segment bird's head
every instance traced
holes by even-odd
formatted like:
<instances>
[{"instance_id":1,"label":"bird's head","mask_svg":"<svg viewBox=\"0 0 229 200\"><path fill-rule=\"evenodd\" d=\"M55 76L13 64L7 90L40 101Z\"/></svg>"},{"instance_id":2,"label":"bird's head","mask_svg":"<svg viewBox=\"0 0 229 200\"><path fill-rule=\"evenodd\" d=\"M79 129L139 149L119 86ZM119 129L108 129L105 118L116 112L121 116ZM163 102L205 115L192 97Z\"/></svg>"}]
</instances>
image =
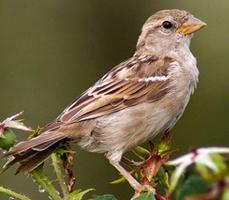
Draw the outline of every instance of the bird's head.
<instances>
[{"instance_id":1,"label":"bird's head","mask_svg":"<svg viewBox=\"0 0 229 200\"><path fill-rule=\"evenodd\" d=\"M142 31L137 44L137 51L142 52L140 51L151 53L162 55L166 54L171 51L178 49L182 47L189 47L190 41L194 32L195 32L206 26L206 23L196 18L188 12L183 10L173 9L171 10L162 10L157 12L148 19L143 26Z\"/></svg>"}]
</instances>

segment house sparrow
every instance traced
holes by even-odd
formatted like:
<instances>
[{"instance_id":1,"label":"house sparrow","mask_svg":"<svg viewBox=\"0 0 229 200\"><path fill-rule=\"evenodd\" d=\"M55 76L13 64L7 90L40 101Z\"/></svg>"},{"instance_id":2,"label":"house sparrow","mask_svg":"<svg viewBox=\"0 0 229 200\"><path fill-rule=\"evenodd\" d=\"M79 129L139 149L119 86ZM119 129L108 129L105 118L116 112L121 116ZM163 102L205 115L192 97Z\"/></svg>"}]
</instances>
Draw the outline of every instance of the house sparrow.
<instances>
[{"instance_id":1,"label":"house sparrow","mask_svg":"<svg viewBox=\"0 0 229 200\"><path fill-rule=\"evenodd\" d=\"M157 12L148 19L143 26L142 31L137 43L136 50L133 56L115 67L105 75L97 82L80 96L60 114L56 120L45 127L38 136L27 141L20 142L10 149L7 155L15 157L10 164L21 162L17 172L30 172L39 165L44 162L60 143L73 140L77 142L83 149L93 152L105 153L110 162L126 179L136 191L141 191L145 188L120 165L120 161L124 152L137 145L155 136L159 133L171 129L182 115L187 104L198 82L198 70L196 66L196 60L189 48L190 43L193 33L207 25L186 11L174 9L172 10L164 10Z\"/></svg>"}]
</instances>

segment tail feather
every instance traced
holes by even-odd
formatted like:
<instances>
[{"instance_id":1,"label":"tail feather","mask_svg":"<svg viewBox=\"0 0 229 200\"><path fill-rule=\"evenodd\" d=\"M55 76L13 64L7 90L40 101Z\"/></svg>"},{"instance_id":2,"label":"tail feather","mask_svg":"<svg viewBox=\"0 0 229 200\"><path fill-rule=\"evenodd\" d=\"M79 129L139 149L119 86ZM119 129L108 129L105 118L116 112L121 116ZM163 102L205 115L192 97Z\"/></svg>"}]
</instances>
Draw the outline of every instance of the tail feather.
<instances>
[{"instance_id":1,"label":"tail feather","mask_svg":"<svg viewBox=\"0 0 229 200\"><path fill-rule=\"evenodd\" d=\"M14 155L13 158L8 161L3 167L1 171L1 173L3 172L16 163L20 162L19 163L24 161L29 158L33 157L35 154L35 152L33 151L29 151L29 152L19 155Z\"/></svg>"},{"instance_id":2,"label":"tail feather","mask_svg":"<svg viewBox=\"0 0 229 200\"><path fill-rule=\"evenodd\" d=\"M56 148L59 145L57 144L56 144L52 146L43 151L39 152L34 151L34 154L31 156L25 159L20 162L21 164L19 168L17 169L16 174L20 172L25 173L30 173L32 171L46 160L49 156Z\"/></svg>"},{"instance_id":3,"label":"tail feather","mask_svg":"<svg viewBox=\"0 0 229 200\"><path fill-rule=\"evenodd\" d=\"M62 142L70 140L76 140L78 136L79 138L81 133L89 132L91 131L87 126L83 126L83 124L79 123L69 124L66 126L59 122L54 122L45 127L42 131L41 134L36 137L29 140L20 142L11 148L4 156L11 156L8 162L4 166L2 171L5 171L9 167L16 163L21 163L16 173L23 172L30 172L46 160L49 156L58 146Z\"/></svg>"},{"instance_id":4,"label":"tail feather","mask_svg":"<svg viewBox=\"0 0 229 200\"><path fill-rule=\"evenodd\" d=\"M48 148L57 143L60 141L61 141L66 137L62 137L58 138L54 140L53 140L50 142L48 142L38 145L37 146L32 148L34 151L43 151Z\"/></svg>"},{"instance_id":5,"label":"tail feather","mask_svg":"<svg viewBox=\"0 0 229 200\"><path fill-rule=\"evenodd\" d=\"M29 150L33 149L36 151L40 151L44 150L50 146L63 139L66 137L63 133L59 132L46 132L30 140L26 141L20 142L13 147L5 154L6 156L23 153Z\"/></svg>"},{"instance_id":6,"label":"tail feather","mask_svg":"<svg viewBox=\"0 0 229 200\"><path fill-rule=\"evenodd\" d=\"M5 155L6 156L13 156L13 159L7 163L4 170L13 165L14 164L19 162L21 164L16 173L22 172L26 173L30 172L46 160L49 156L58 146L61 141L65 141L66 137L63 133L54 131L56 132L45 132L38 136L30 140L21 142L17 144L8 151Z\"/></svg>"}]
</instances>

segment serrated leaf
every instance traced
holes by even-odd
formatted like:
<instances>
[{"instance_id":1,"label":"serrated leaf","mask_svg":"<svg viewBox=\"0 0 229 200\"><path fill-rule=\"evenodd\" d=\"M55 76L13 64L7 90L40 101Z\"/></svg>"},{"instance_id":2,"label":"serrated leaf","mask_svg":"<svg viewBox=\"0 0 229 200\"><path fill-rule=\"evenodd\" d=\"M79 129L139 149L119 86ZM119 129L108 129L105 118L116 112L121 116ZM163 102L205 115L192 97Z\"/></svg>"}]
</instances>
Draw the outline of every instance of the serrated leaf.
<instances>
[{"instance_id":1,"label":"serrated leaf","mask_svg":"<svg viewBox=\"0 0 229 200\"><path fill-rule=\"evenodd\" d=\"M156 200L153 194L149 193L150 192L146 192L142 194L135 200Z\"/></svg>"},{"instance_id":2,"label":"serrated leaf","mask_svg":"<svg viewBox=\"0 0 229 200\"><path fill-rule=\"evenodd\" d=\"M107 194L103 195L94 195L93 200L117 200L117 198L110 194Z\"/></svg>"},{"instance_id":3,"label":"serrated leaf","mask_svg":"<svg viewBox=\"0 0 229 200\"><path fill-rule=\"evenodd\" d=\"M91 188L80 192L77 190L78 191L74 191L71 193L70 194L68 198L68 200L82 200L83 196L89 192L95 190Z\"/></svg>"},{"instance_id":4,"label":"serrated leaf","mask_svg":"<svg viewBox=\"0 0 229 200\"><path fill-rule=\"evenodd\" d=\"M207 183L204 182L202 178L196 175L190 175L178 186L176 190L175 197L174 199L179 200L184 200L185 198L185 197L194 195L203 194L207 192L208 188L208 187Z\"/></svg>"}]
</instances>

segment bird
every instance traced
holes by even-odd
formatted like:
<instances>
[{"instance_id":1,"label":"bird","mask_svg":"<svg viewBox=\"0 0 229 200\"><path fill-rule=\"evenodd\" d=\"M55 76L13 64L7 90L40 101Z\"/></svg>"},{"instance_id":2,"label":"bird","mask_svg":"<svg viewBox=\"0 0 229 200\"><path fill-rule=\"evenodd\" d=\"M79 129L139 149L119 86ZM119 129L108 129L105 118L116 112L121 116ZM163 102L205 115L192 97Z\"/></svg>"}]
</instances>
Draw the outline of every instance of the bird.
<instances>
[{"instance_id":1,"label":"bird","mask_svg":"<svg viewBox=\"0 0 229 200\"><path fill-rule=\"evenodd\" d=\"M120 162L124 153L136 146L154 137L158 134L171 129L181 117L197 85L199 72L197 66L197 62L190 50L190 43L194 33L206 26L206 23L195 17L187 11L177 9L159 10L147 19L142 28L133 56L117 65L71 103L55 120L44 127L38 136L18 143L9 150L6 155L13 157L10 164L21 163L16 172L29 173L45 161L54 150L62 143L74 141L81 147L90 152L96 152L105 154L110 163L122 174L135 191L143 191L146 187L140 183L122 166Z\"/></svg>"}]
</instances>

